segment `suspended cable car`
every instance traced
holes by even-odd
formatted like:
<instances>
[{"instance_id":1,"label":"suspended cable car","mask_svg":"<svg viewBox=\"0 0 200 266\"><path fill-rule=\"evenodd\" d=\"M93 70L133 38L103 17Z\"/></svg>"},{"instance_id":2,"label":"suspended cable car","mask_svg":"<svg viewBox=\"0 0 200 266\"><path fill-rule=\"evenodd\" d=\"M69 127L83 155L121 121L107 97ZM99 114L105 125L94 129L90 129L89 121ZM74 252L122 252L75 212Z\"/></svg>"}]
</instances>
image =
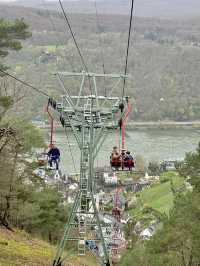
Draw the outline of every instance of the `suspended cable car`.
<instances>
[{"instance_id":1,"label":"suspended cable car","mask_svg":"<svg viewBox=\"0 0 200 266\"><path fill-rule=\"evenodd\" d=\"M53 140L54 130L54 119L49 109L50 105L51 106L55 109L56 109L56 102L54 101L50 98L47 105L46 111L48 115L50 124L50 137L49 150L47 154L48 159L49 167L51 170L59 170L60 155L60 151L59 150L55 145L54 138Z\"/></svg>"},{"instance_id":2,"label":"suspended cable car","mask_svg":"<svg viewBox=\"0 0 200 266\"><path fill-rule=\"evenodd\" d=\"M37 162L40 167L46 167L51 170L59 170L60 155L60 151L59 150L55 145L54 138L53 140L54 130L54 119L49 109L50 106L54 108L55 110L56 106L56 102L50 98L49 97L48 103L46 108L46 112L47 112L50 124L50 139L48 147L48 152L45 151L37 155Z\"/></svg>"},{"instance_id":3,"label":"suspended cable car","mask_svg":"<svg viewBox=\"0 0 200 266\"><path fill-rule=\"evenodd\" d=\"M110 157L110 164L113 170L122 171L131 171L135 166L134 158L133 157L129 151L125 149L125 125L128 119L128 117L132 109L131 106L129 99L127 97L127 109L123 117L124 118L121 118L119 122L121 139L121 145L122 149L121 150L116 146L114 146ZM122 108L122 113L124 107L120 107Z\"/></svg>"}]
</instances>

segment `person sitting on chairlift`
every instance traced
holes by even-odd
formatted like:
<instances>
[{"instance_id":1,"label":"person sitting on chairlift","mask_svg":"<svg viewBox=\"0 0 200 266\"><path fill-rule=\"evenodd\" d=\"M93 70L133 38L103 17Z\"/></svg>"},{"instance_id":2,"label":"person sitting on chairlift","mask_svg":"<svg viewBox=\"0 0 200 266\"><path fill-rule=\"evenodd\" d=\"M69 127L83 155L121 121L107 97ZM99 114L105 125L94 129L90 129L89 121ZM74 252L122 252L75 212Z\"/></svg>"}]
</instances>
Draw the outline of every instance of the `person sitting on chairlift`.
<instances>
[{"instance_id":1,"label":"person sitting on chairlift","mask_svg":"<svg viewBox=\"0 0 200 266\"><path fill-rule=\"evenodd\" d=\"M130 152L131 151L127 151L126 154L126 156L124 160L126 163L127 161L128 167L130 170L133 166L134 168L134 159Z\"/></svg>"},{"instance_id":2,"label":"person sitting on chairlift","mask_svg":"<svg viewBox=\"0 0 200 266\"><path fill-rule=\"evenodd\" d=\"M59 149L53 144L52 144L49 151L48 150L48 154L49 164L52 169L53 165L53 161L54 162L56 166L56 170L60 169L59 168L60 154L60 153Z\"/></svg>"},{"instance_id":3,"label":"person sitting on chairlift","mask_svg":"<svg viewBox=\"0 0 200 266\"><path fill-rule=\"evenodd\" d=\"M115 146L114 146L110 157L111 163L112 166L117 167L120 159L120 155L118 151L118 148Z\"/></svg>"},{"instance_id":4,"label":"person sitting on chairlift","mask_svg":"<svg viewBox=\"0 0 200 266\"><path fill-rule=\"evenodd\" d=\"M114 147L113 148L111 156L111 160L114 160L119 159L120 155L118 151L118 149L116 146Z\"/></svg>"},{"instance_id":5,"label":"person sitting on chairlift","mask_svg":"<svg viewBox=\"0 0 200 266\"><path fill-rule=\"evenodd\" d=\"M126 153L126 157L127 156L129 160L133 161L133 157L130 152L131 151L127 151Z\"/></svg>"}]
</instances>

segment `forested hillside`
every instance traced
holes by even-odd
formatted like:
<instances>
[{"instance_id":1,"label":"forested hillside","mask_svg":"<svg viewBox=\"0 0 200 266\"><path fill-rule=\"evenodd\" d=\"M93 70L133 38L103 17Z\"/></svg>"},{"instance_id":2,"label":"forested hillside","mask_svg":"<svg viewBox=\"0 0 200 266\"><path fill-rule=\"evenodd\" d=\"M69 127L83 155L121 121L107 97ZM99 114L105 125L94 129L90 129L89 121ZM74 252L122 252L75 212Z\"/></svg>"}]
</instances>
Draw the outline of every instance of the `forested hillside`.
<instances>
[{"instance_id":1,"label":"forested hillside","mask_svg":"<svg viewBox=\"0 0 200 266\"><path fill-rule=\"evenodd\" d=\"M179 190L174 189L175 178L162 180L163 185L167 185L167 182L171 183L171 193L174 195L173 206L169 213L169 217L162 218L162 226L149 241L140 241L133 231L129 231L130 238L132 238L132 246L124 255L119 265L122 266L159 266L163 265L170 266L198 266L200 261L200 234L199 219L200 211L199 207L200 199L200 153L200 143L196 151L187 154L183 164L180 166L179 171L180 176L184 177L187 182L185 184L189 182L193 186L192 191L188 191L183 193ZM169 204L169 198L164 198L164 191L162 190L163 195L158 195L158 190L153 194L149 188L146 193L149 193L148 196L158 197L158 200L153 207L151 204L152 197L147 198L145 215L146 214L150 213L152 208L156 210L159 206L162 210L162 203ZM168 172L168 177L171 175Z\"/></svg>"},{"instance_id":2,"label":"forested hillside","mask_svg":"<svg viewBox=\"0 0 200 266\"><path fill-rule=\"evenodd\" d=\"M200 78L199 74L200 66L200 17L188 20L165 20L145 18L136 18L134 36L131 42L129 69L131 77L127 85L127 94L133 97L133 119L142 120L190 120L199 119L200 113L199 102L200 104L199 88ZM44 11L30 8L18 7L13 8L3 5L0 9L0 17L12 19L24 16L34 36L24 43L24 49L18 53L13 52L5 61L17 75L38 87L57 96L63 92L56 79L52 74L57 71L71 70L82 71L81 63L67 29L61 13ZM99 26L97 28L96 15L71 14L69 17L80 47L87 60L88 67L93 71L102 72L102 50L106 73L114 72L123 73L125 61L125 51L127 40L128 15L105 15L99 14ZM26 97L17 111L30 117L36 117L43 109L45 99L35 96L33 101L32 95L26 88ZM79 82L72 80L65 80L66 85L75 93ZM107 91L111 88L111 84L106 80ZM98 84L102 89L102 94L105 89L103 84ZM9 85L12 82L8 80Z\"/></svg>"},{"instance_id":3,"label":"forested hillside","mask_svg":"<svg viewBox=\"0 0 200 266\"><path fill-rule=\"evenodd\" d=\"M182 17L194 15L200 15L200 2L197 0L149 0L141 0L135 2L135 12L137 16L148 17L163 17L167 18L176 17ZM111 14L128 14L130 9L130 0L97 0L98 7L102 13ZM90 0L63 0L63 3L66 9L73 13L95 13L94 1ZM42 9L46 6L50 9L54 10L58 9L58 1L54 0L49 1L45 0L16 0L15 3L20 6L32 7L36 7Z\"/></svg>"}]
</instances>

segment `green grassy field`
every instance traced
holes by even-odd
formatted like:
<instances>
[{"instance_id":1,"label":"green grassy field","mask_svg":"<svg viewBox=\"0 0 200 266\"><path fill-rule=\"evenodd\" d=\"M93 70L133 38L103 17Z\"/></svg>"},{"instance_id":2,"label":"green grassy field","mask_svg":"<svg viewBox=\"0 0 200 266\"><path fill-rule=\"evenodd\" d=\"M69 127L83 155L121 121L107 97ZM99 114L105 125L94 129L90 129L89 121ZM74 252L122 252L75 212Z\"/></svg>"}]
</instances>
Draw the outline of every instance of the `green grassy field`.
<instances>
[{"instance_id":1,"label":"green grassy field","mask_svg":"<svg viewBox=\"0 0 200 266\"><path fill-rule=\"evenodd\" d=\"M141 200L144 206L147 206L152 208L162 213L169 214L169 210L172 208L173 204L173 194L171 190L171 187L170 182L167 182L162 184L156 185L148 189L145 189L141 194Z\"/></svg>"},{"instance_id":2,"label":"green grassy field","mask_svg":"<svg viewBox=\"0 0 200 266\"><path fill-rule=\"evenodd\" d=\"M140 198L143 205L143 206L147 206L152 208L161 213L169 215L169 211L173 206L174 193L173 195L171 188L171 184L173 184L173 187L176 189L184 185L184 178L180 177L176 172L165 172L161 177L161 179L167 180L163 183L157 184L149 188L144 189L141 193Z\"/></svg>"},{"instance_id":3,"label":"green grassy field","mask_svg":"<svg viewBox=\"0 0 200 266\"><path fill-rule=\"evenodd\" d=\"M149 221L154 219L155 218L155 214L164 214L169 215L170 209L172 209L173 205L174 197L175 196L173 192L172 191L172 187L176 190L184 186L184 178L180 177L177 172L173 171L174 172L166 172L161 175L160 179L162 182L155 184L150 187L146 188L144 188L141 192L137 193L137 202L136 207L129 210L130 215L136 218L136 220L140 220L141 219ZM148 207L154 210L155 212L148 211ZM129 195L129 198L131 198L131 195Z\"/></svg>"}]
</instances>

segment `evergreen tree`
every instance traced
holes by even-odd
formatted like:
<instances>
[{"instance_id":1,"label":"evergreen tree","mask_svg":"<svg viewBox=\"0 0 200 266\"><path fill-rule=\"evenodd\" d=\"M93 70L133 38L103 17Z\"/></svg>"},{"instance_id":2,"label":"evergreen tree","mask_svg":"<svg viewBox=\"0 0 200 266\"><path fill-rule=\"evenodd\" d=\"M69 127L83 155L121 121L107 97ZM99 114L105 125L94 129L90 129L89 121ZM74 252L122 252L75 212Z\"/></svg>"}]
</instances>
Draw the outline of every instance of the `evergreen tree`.
<instances>
[{"instance_id":1,"label":"evergreen tree","mask_svg":"<svg viewBox=\"0 0 200 266\"><path fill-rule=\"evenodd\" d=\"M21 40L25 40L31 36L31 34L28 30L28 25L25 23L23 19L17 19L14 21L8 21L0 18L0 70L5 70L8 68L1 62L4 57L5 57L9 54L9 50L13 50L17 51L21 49L22 47ZM15 97L14 97L8 89L8 83L9 83L4 76L4 75L1 71L0 74L0 107L0 120L4 116L7 111L13 106L16 96L16 94L14 95Z\"/></svg>"},{"instance_id":2,"label":"evergreen tree","mask_svg":"<svg viewBox=\"0 0 200 266\"><path fill-rule=\"evenodd\" d=\"M14 50L19 51L22 47L20 40L24 40L30 37L32 35L31 34L28 30L28 26L24 21L23 19L17 19L13 22L4 20L5 19L0 19L0 58L2 58L8 55L9 54L9 50ZM6 68L0 61L0 69L6 69Z\"/></svg>"},{"instance_id":3,"label":"evergreen tree","mask_svg":"<svg viewBox=\"0 0 200 266\"><path fill-rule=\"evenodd\" d=\"M11 212L13 212L19 208L18 203L18 192L20 191L20 187L24 186L24 182L30 180L30 175L32 168L30 163L26 160L25 154L30 153L33 148L40 147L44 146L43 138L39 131L31 124L18 119L12 119L3 123L3 121L0 125L0 191L0 223L8 228L10 228L12 217Z\"/></svg>"}]
</instances>

